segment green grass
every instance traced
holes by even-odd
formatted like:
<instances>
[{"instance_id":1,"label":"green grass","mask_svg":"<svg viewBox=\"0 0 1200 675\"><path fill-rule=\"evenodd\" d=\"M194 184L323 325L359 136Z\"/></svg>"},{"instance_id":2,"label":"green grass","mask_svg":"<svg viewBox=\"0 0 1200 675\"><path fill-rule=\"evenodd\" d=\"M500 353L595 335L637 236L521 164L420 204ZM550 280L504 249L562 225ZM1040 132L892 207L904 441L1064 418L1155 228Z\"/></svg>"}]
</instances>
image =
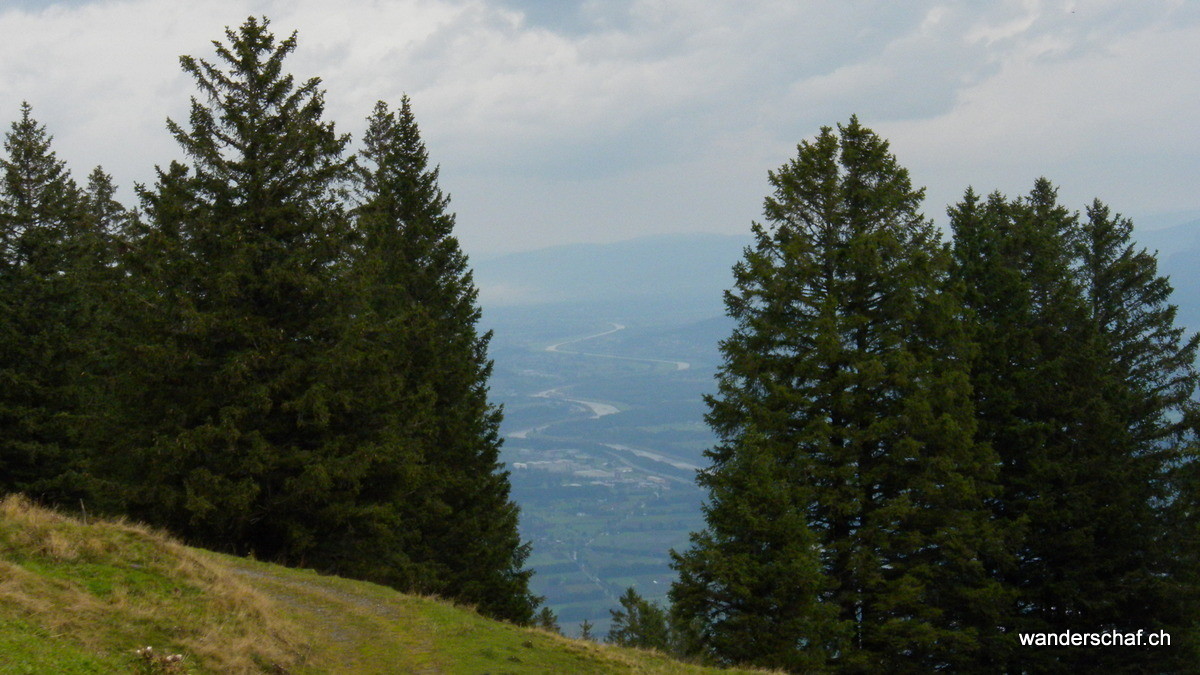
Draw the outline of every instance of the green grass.
<instances>
[{"instance_id":1,"label":"green grass","mask_svg":"<svg viewBox=\"0 0 1200 675\"><path fill-rule=\"evenodd\" d=\"M0 619L0 655L0 673L18 675L39 675L43 673L59 673L65 675L92 674L103 674L127 671L132 664L132 659L117 656L89 653L79 646L54 635L44 628L29 622L17 619Z\"/></svg>"},{"instance_id":2,"label":"green grass","mask_svg":"<svg viewBox=\"0 0 1200 675\"><path fill-rule=\"evenodd\" d=\"M433 598L405 595L384 587L185 547L158 532L125 523L99 522L88 524L35 506L11 496L0 503L0 675L34 673L312 673L696 673L713 671L671 660L662 654L568 639L553 633L487 620L473 611ZM181 654L184 661L174 666L143 660L134 651L150 645L158 655Z\"/></svg>"}]
</instances>

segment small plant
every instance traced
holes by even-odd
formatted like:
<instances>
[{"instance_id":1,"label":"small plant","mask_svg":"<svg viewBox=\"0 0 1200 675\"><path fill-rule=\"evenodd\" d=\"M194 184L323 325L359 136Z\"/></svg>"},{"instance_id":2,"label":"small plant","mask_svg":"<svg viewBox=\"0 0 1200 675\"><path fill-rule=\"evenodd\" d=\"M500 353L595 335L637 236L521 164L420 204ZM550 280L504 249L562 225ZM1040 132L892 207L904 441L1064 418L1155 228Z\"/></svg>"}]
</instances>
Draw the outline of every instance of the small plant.
<instances>
[{"instance_id":1,"label":"small plant","mask_svg":"<svg viewBox=\"0 0 1200 675\"><path fill-rule=\"evenodd\" d=\"M150 645L134 651L138 658L139 672L148 675L166 675L181 674L186 672L183 662L183 654L159 654Z\"/></svg>"}]
</instances>

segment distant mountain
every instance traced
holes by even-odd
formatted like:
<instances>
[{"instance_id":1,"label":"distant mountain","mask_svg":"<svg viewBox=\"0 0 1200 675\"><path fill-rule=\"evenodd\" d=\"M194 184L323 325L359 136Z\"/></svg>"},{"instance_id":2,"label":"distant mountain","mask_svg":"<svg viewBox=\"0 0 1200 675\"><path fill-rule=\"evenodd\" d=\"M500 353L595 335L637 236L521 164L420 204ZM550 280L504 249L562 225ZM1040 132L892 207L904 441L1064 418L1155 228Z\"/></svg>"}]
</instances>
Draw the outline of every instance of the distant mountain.
<instances>
[{"instance_id":1,"label":"distant mountain","mask_svg":"<svg viewBox=\"0 0 1200 675\"><path fill-rule=\"evenodd\" d=\"M1179 307L1178 322L1195 331L1200 329L1200 218L1179 225L1158 229L1135 229L1135 238L1138 245L1158 254L1159 272L1168 276L1175 291L1171 301Z\"/></svg>"},{"instance_id":2,"label":"distant mountain","mask_svg":"<svg viewBox=\"0 0 1200 675\"><path fill-rule=\"evenodd\" d=\"M503 311L512 308L559 306L566 308L586 303L590 311L602 310L605 315L618 316L622 307L640 314L666 314L679 321L693 321L723 314L723 292L732 285L732 267L742 256L743 249L752 241L747 235L685 234L652 236L608 244L574 244L518 253L474 263L475 282L480 287L480 303L487 310Z\"/></svg>"},{"instance_id":3,"label":"distant mountain","mask_svg":"<svg viewBox=\"0 0 1200 675\"><path fill-rule=\"evenodd\" d=\"M732 286L732 268L751 241L750 235L685 234L651 236L607 244L574 244L512 254L475 263L475 280L480 289L480 300L489 318L504 323L540 320L548 314L581 321L601 315L613 321L628 320L644 325L678 326L723 316L723 292ZM1173 302L1180 307L1179 323L1200 331L1200 218L1167 227L1137 227L1134 235L1139 245L1158 252L1160 273L1168 275L1175 290ZM720 329L707 336L727 335L725 322Z\"/></svg>"},{"instance_id":4,"label":"distant mountain","mask_svg":"<svg viewBox=\"0 0 1200 675\"><path fill-rule=\"evenodd\" d=\"M537 320L551 313L565 319L603 316L616 322L625 319L645 325L654 324L676 326L723 316L723 292L732 286L732 268L752 239L747 235L685 234L652 236L607 244L573 244L508 255L475 263L475 280L481 291L480 300L490 318L504 321ZM1200 331L1200 218L1167 227L1137 227L1134 235L1139 245L1158 252L1159 272L1168 275L1174 288L1173 302L1180 307L1179 323ZM727 335L724 324L714 334Z\"/></svg>"}]
</instances>

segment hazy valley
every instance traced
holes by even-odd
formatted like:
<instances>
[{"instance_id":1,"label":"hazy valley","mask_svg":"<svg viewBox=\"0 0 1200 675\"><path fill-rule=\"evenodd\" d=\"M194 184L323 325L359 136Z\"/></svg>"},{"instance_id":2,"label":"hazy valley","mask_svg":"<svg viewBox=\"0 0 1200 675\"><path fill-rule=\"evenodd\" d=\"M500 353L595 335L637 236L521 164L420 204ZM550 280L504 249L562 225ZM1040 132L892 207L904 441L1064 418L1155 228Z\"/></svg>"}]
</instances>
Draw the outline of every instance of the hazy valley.
<instances>
[{"instance_id":1,"label":"hazy valley","mask_svg":"<svg viewBox=\"0 0 1200 675\"><path fill-rule=\"evenodd\" d=\"M674 575L669 567L669 549L686 549L689 532L703 527L703 493L694 483L695 470L707 463L702 453L716 440L705 424L703 396L714 391L713 373L720 362L718 342L729 334L733 324L723 315L722 297L749 236L683 235L651 237L609 244L563 246L474 262L488 329L493 329L491 396L505 407L503 459L510 469L514 498L521 507L521 535L532 544L533 588L557 614L566 634L577 634L579 622L589 619L603 635L620 594L631 585L650 600L663 601ZM1182 325L1200 326L1200 220L1138 233L1140 245L1159 252L1161 271L1171 276Z\"/></svg>"}]
</instances>

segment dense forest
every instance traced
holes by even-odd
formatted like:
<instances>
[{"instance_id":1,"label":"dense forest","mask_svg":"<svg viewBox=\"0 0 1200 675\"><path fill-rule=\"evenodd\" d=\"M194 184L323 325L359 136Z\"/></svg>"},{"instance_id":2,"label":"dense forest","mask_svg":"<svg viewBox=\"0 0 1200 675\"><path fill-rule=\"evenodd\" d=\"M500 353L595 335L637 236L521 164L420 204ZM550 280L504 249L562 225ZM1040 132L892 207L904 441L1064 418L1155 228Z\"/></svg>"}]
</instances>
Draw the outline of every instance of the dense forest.
<instances>
[{"instance_id":1,"label":"dense forest","mask_svg":"<svg viewBox=\"0 0 1200 675\"><path fill-rule=\"evenodd\" d=\"M277 40L264 20L251 19L216 43L217 60L180 58L199 88L186 123L167 122L187 161L158 168L154 186L137 186L139 208L130 210L115 201L112 180L99 168L80 189L51 148L51 138L27 104L6 138L0 206L0 492L20 491L51 504L122 514L168 529L195 545L318 569L472 603L486 614L524 623L532 620L538 599L531 595L507 475L498 464L500 411L487 401L489 335L476 332L480 309L467 261L452 233L454 222L406 99L394 111L381 102L371 114L360 155L349 154L349 139L326 120L319 80L298 81L284 69L297 37Z\"/></svg>"},{"instance_id":2,"label":"dense forest","mask_svg":"<svg viewBox=\"0 0 1200 675\"><path fill-rule=\"evenodd\" d=\"M708 491L706 529L693 535L691 549L672 554L679 579L672 589L675 644L724 662L742 662L803 672L1180 672L1196 664L1197 596L1196 353L1200 339L1175 326L1170 284L1157 273L1155 257L1132 242L1132 224L1096 200L1081 217L1058 203L1054 185L1040 178L1027 195L1012 200L996 192L983 199L971 189L949 211L952 239L947 244L920 210L921 197L882 139L853 119L800 145L797 157L769 176L773 191L725 302L737 328L721 345L725 359L707 420L721 439L699 481ZM1168 632L1172 645L1022 646L1020 636L1069 633L1110 641L1138 630Z\"/></svg>"},{"instance_id":3,"label":"dense forest","mask_svg":"<svg viewBox=\"0 0 1200 675\"><path fill-rule=\"evenodd\" d=\"M706 420L720 438L697 481L708 493L705 528L671 557L678 576L667 608L644 601L631 587L615 610L609 640L715 663L743 663L798 672L1175 672L1196 663L1200 614L1196 370L1200 339L1176 325L1170 283L1132 239L1132 223L1097 201L1078 214L1059 203L1053 183L1039 178L1026 196L966 193L949 211L949 240L921 211L924 196L879 136L853 118L800 144L795 158L769 175L772 192L724 301L736 328L720 346L724 357ZM127 516L167 529L195 545L307 567L470 603L494 618L553 626L554 618L532 593L507 475L499 461L501 411L488 402L489 334L480 332L476 287L409 103L376 104L358 153L326 118L319 79L297 80L284 68L297 36L277 40L265 19L250 19L215 44L216 60L180 58L198 88L186 123L167 121L185 159L158 168L154 185L138 185L136 209L118 203L112 179L98 167L80 188L27 104L6 136L0 190L0 493L20 492L49 505ZM1020 635L1139 631L1169 632L1171 647L1030 647Z\"/></svg>"}]
</instances>

